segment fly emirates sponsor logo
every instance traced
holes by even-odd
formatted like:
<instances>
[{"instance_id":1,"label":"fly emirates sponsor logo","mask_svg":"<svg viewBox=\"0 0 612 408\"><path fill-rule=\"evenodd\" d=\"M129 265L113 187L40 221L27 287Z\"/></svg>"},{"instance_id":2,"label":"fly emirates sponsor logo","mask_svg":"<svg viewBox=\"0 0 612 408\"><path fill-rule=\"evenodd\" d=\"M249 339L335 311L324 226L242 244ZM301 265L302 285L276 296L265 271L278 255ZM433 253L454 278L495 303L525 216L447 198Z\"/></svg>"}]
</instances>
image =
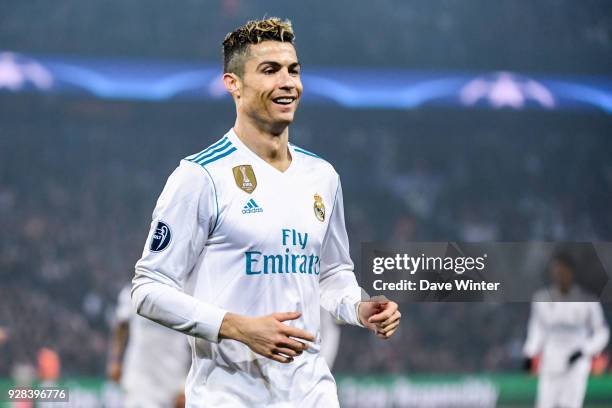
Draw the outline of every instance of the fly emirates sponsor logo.
<instances>
[{"instance_id":1,"label":"fly emirates sponsor logo","mask_svg":"<svg viewBox=\"0 0 612 408\"><path fill-rule=\"evenodd\" d=\"M320 257L314 253L305 253L309 237L308 233L304 232L300 232L294 229L282 229L280 243L284 250L280 253L268 254L255 250L245 251L245 275L289 274L302 274L319 275L320 271Z\"/></svg>"}]
</instances>

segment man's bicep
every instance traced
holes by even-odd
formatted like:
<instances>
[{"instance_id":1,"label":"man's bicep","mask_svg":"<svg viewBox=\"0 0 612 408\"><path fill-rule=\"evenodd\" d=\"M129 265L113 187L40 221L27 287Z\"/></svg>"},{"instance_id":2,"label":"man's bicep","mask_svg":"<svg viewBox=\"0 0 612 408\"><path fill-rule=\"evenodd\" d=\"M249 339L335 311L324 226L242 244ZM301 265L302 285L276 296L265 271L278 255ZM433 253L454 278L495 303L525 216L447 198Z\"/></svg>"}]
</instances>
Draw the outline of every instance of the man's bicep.
<instances>
[{"instance_id":1,"label":"man's bicep","mask_svg":"<svg viewBox=\"0 0 612 408\"><path fill-rule=\"evenodd\" d=\"M213 305L199 300L183 292L183 284L188 275L193 269L205 245L211 230L211 221L216 215L214 188L210 175L193 163L183 162L179 168L171 175L157 203L147 242L143 251L143 255L136 265L136 275L133 281L132 296L133 307L139 315L146 317L168 327L186 334L216 342L225 311Z\"/></svg>"},{"instance_id":2,"label":"man's bicep","mask_svg":"<svg viewBox=\"0 0 612 408\"><path fill-rule=\"evenodd\" d=\"M193 267L206 242L216 210L214 206L214 193L209 176L193 164L184 162L174 172L169 178L164 189L157 202L142 256L136 265L136 275L143 274L154 280L164 283L177 288L181 288L186 277Z\"/></svg>"}]
</instances>

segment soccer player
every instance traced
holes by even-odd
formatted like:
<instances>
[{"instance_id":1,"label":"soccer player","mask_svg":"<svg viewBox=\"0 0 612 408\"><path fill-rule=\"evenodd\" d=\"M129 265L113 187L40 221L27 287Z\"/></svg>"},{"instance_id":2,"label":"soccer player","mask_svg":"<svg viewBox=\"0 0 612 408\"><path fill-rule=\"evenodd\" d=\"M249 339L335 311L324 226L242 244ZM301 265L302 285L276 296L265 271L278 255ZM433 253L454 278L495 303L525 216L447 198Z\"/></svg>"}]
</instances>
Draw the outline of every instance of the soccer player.
<instances>
[{"instance_id":1,"label":"soccer player","mask_svg":"<svg viewBox=\"0 0 612 408\"><path fill-rule=\"evenodd\" d=\"M593 356L602 351L608 343L609 332L600 303L596 301L572 282L575 268L573 259L566 254L556 254L550 264L550 270L554 285L550 288L540 290L535 294L528 326L527 338L523 351L526 357L526 368L531 367L531 360L538 354L542 353L539 371L537 408L575 408L582 407Z\"/></svg>"},{"instance_id":2,"label":"soccer player","mask_svg":"<svg viewBox=\"0 0 612 408\"><path fill-rule=\"evenodd\" d=\"M190 357L186 336L135 314L131 305L130 292L131 286L126 286L119 295L107 372L110 379L120 383L125 393L124 408L163 408L183 406L185 379L189 369Z\"/></svg>"},{"instance_id":3,"label":"soccer player","mask_svg":"<svg viewBox=\"0 0 612 408\"><path fill-rule=\"evenodd\" d=\"M372 329L382 340L391 337L398 328L400 317L397 304L391 301L363 301L350 258L343 211L343 198L338 175L330 164L315 154L289 143L289 129L302 94L301 67L297 57L291 23L277 18L249 22L227 35L223 43L224 59L223 83L235 102L236 120L233 127L219 140L205 149L184 159L168 180L154 210L150 233L133 280L132 300L139 314L191 336L192 364L186 383L186 406L194 407L338 407L335 381L319 351L319 309L321 305L339 321Z\"/></svg>"}]
</instances>

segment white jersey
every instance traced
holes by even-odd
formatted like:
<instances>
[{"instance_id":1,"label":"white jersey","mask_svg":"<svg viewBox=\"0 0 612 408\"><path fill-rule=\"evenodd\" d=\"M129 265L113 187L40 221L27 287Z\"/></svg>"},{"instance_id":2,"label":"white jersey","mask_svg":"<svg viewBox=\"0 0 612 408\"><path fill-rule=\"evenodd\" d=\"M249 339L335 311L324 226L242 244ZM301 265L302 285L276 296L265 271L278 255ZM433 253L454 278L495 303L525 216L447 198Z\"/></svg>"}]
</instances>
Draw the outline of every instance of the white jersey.
<instances>
[{"instance_id":1,"label":"white jersey","mask_svg":"<svg viewBox=\"0 0 612 408\"><path fill-rule=\"evenodd\" d=\"M353 272L344 220L342 193L338 176L331 165L314 154L290 144L291 166L284 172L280 172L251 151L231 130L220 140L200 153L187 157L171 175L156 205L149 237L141 258L136 265L136 275L133 282L133 303L140 314L174 329L195 336L190 339L193 360L186 387L187 407L281 407L336 406L337 402L335 383L319 351L319 308L324 306L336 319L359 326L356 307L362 295ZM236 341L217 338L226 311L253 317L289 311L302 312L301 318L285 323L315 334L316 340L307 351L288 364L279 363L254 353L245 345Z\"/></svg>"},{"instance_id":2,"label":"white jersey","mask_svg":"<svg viewBox=\"0 0 612 408\"><path fill-rule=\"evenodd\" d=\"M325 360L330 370L332 369L336 358L340 342L341 330L339 325L332 316L323 309L321 309L320 320L321 345L320 349L320 353Z\"/></svg>"},{"instance_id":3,"label":"white jersey","mask_svg":"<svg viewBox=\"0 0 612 408\"><path fill-rule=\"evenodd\" d=\"M189 369L190 357L187 336L181 334L135 314L131 304L130 287L126 287L120 293L117 307L116 318L119 323L129 323L129 336L122 367L121 384L126 394L125 407L165 407L172 406L176 397L183 392L186 377Z\"/></svg>"},{"instance_id":4,"label":"white jersey","mask_svg":"<svg viewBox=\"0 0 612 408\"><path fill-rule=\"evenodd\" d=\"M523 353L530 358L542 352L540 372L544 374L553 374L567 371L569 358L572 353L579 350L583 352L590 366L590 358L603 350L609 339L609 330L605 321L601 305L575 285L566 295L561 294L559 290L555 288L546 289L539 291L535 295L528 327L528 334Z\"/></svg>"}]
</instances>

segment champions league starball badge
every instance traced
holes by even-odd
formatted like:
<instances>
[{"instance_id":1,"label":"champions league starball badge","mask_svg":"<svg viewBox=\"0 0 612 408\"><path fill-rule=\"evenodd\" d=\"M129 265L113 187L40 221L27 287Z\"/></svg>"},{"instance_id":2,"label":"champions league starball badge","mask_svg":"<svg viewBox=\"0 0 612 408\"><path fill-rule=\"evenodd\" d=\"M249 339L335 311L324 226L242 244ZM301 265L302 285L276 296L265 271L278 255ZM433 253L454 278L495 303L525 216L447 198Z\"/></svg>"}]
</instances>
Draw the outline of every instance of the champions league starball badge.
<instances>
[{"instance_id":1,"label":"champions league starball badge","mask_svg":"<svg viewBox=\"0 0 612 408\"><path fill-rule=\"evenodd\" d=\"M233 168L233 173L236 184L239 188L248 193L252 193L255 189L257 185L257 182L255 174L251 165L240 165Z\"/></svg>"},{"instance_id":2,"label":"champions league starball badge","mask_svg":"<svg viewBox=\"0 0 612 408\"><path fill-rule=\"evenodd\" d=\"M314 208L314 213L317 219L322 222L325 220L325 207L322 198L319 194L315 194L314 197L314 203L313 210Z\"/></svg>"},{"instance_id":3,"label":"champions league starball badge","mask_svg":"<svg viewBox=\"0 0 612 408\"><path fill-rule=\"evenodd\" d=\"M153 252L160 252L167 248L170 243L171 239L171 231L168 225L161 221L159 221L153 234L152 237L149 249Z\"/></svg>"}]
</instances>

